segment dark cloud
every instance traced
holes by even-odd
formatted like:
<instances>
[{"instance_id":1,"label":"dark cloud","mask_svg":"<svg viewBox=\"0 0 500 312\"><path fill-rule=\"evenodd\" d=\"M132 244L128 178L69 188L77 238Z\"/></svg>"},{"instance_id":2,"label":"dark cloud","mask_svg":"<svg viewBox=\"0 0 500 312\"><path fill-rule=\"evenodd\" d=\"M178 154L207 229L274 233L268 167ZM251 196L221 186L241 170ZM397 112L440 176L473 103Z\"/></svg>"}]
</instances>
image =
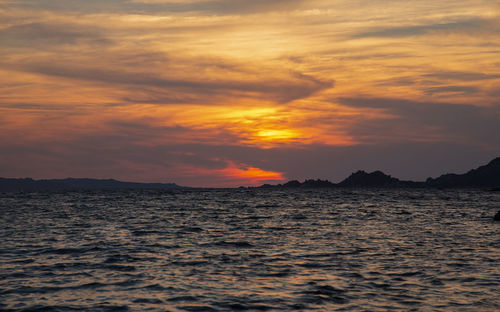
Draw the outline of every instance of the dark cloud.
<instances>
[{"instance_id":1,"label":"dark cloud","mask_svg":"<svg viewBox=\"0 0 500 312\"><path fill-rule=\"evenodd\" d=\"M11 99L5 99L1 97L0 98L0 107L3 108L21 109L24 110L46 110L44 111L61 109L61 107L56 105L40 104L31 103L25 102L12 101Z\"/></svg>"},{"instance_id":2,"label":"dark cloud","mask_svg":"<svg viewBox=\"0 0 500 312\"><path fill-rule=\"evenodd\" d=\"M111 84L123 85L125 87L129 86L161 88L165 92L169 91L208 96L232 93L235 95L271 99L283 103L309 96L316 92L333 87L333 82L320 80L310 76L298 73L293 74L289 80L240 81L234 80L202 80L171 78L165 78L155 74L146 72L136 72L121 70L97 68L89 66L80 66L76 64L51 64L45 63L28 63L15 65L9 64L4 65L12 69L52 76L75 79Z\"/></svg>"},{"instance_id":3,"label":"dark cloud","mask_svg":"<svg viewBox=\"0 0 500 312\"><path fill-rule=\"evenodd\" d=\"M199 104L206 103L210 103L210 99L205 97L197 96L193 94L183 94L182 96L168 93L170 92L154 89L148 88L144 88L119 99L121 103L116 103L110 104L114 106L116 105L133 104L144 104L142 103L163 105L168 104L191 104L195 103Z\"/></svg>"},{"instance_id":4,"label":"dark cloud","mask_svg":"<svg viewBox=\"0 0 500 312\"><path fill-rule=\"evenodd\" d=\"M226 142L236 142L239 138L221 129L218 131L214 129L207 130L205 129L195 129L179 126L166 126L158 125L158 120L151 118L141 118L143 119L123 120L111 120L106 123L107 133L121 139L114 141L124 142L155 142L150 144L163 146L165 144L178 144L179 141L202 144L214 143L214 144Z\"/></svg>"},{"instance_id":5,"label":"dark cloud","mask_svg":"<svg viewBox=\"0 0 500 312\"><path fill-rule=\"evenodd\" d=\"M98 28L78 25L74 24L61 24L53 23L31 22L33 23L18 24L0 30L0 45L10 47L17 46L33 48L40 45L49 46L63 44L74 44L79 41L84 40L88 43L97 44L101 46L110 44L111 40L101 35Z\"/></svg>"},{"instance_id":6,"label":"dark cloud","mask_svg":"<svg viewBox=\"0 0 500 312\"><path fill-rule=\"evenodd\" d=\"M424 89L424 93L428 95L432 95L440 93L454 93L467 94L471 94L479 92L480 90L479 88L472 86L443 86L439 87L433 87Z\"/></svg>"},{"instance_id":7,"label":"dark cloud","mask_svg":"<svg viewBox=\"0 0 500 312\"><path fill-rule=\"evenodd\" d=\"M490 89L487 93L489 95L498 98L496 99L500 98L500 88L497 87L497 88Z\"/></svg>"},{"instance_id":8,"label":"dark cloud","mask_svg":"<svg viewBox=\"0 0 500 312\"><path fill-rule=\"evenodd\" d=\"M498 106L489 106L485 107L470 105L433 102L419 102L401 99L385 98L340 98L340 103L347 106L361 108L376 108L393 115L395 118L382 120L376 119L357 124L351 131L352 135L378 141L382 136L398 140L412 136L416 139L424 139L428 140L433 137L438 140L467 142L491 147L500 146L500 136L496 135L500 130L500 110Z\"/></svg>"},{"instance_id":9,"label":"dark cloud","mask_svg":"<svg viewBox=\"0 0 500 312\"><path fill-rule=\"evenodd\" d=\"M354 36L355 38L374 37L402 37L422 35L432 32L451 32L476 30L480 31L484 31L484 24L488 20L478 19L469 19L456 22L429 24L410 26L398 26L381 28L359 33Z\"/></svg>"},{"instance_id":10,"label":"dark cloud","mask_svg":"<svg viewBox=\"0 0 500 312\"><path fill-rule=\"evenodd\" d=\"M377 84L381 86L411 86L416 84L417 82L414 77L396 77L398 78L393 78L379 81Z\"/></svg>"},{"instance_id":11,"label":"dark cloud","mask_svg":"<svg viewBox=\"0 0 500 312\"><path fill-rule=\"evenodd\" d=\"M183 2L175 1L157 1L157 2L121 0L87 0L83 1L79 0L18 0L15 5L33 8L41 8L55 11L59 10L64 11L73 11L77 8L80 12L95 13L113 12L142 13L173 13L194 12L220 15L229 14L247 14L274 11L293 10L306 1L304 0L255 0L251 1L243 0L221 0L192 2L190 1Z\"/></svg>"},{"instance_id":12,"label":"dark cloud","mask_svg":"<svg viewBox=\"0 0 500 312\"><path fill-rule=\"evenodd\" d=\"M130 4L128 0L87 0L83 1L77 0L42 0L44 1L36 0L15 0L15 7L23 7L32 9L36 9L56 11L78 11L84 13L122 12L126 12L134 9L139 10L141 6Z\"/></svg>"},{"instance_id":13,"label":"dark cloud","mask_svg":"<svg viewBox=\"0 0 500 312\"><path fill-rule=\"evenodd\" d=\"M303 0L255 0L251 1L245 0L217 0L215 1L205 1L196 3L184 4L177 4L175 5L169 4L165 6L174 10L185 11L205 11L217 14L233 14L235 13L240 14L257 13L261 12L291 10L297 8L300 4L306 2Z\"/></svg>"},{"instance_id":14,"label":"dark cloud","mask_svg":"<svg viewBox=\"0 0 500 312\"><path fill-rule=\"evenodd\" d=\"M440 71L436 72L422 75L422 77L429 78L443 79L447 80L468 81L475 81L495 79L500 79L500 74L489 74L474 72L447 71Z\"/></svg>"},{"instance_id":15,"label":"dark cloud","mask_svg":"<svg viewBox=\"0 0 500 312\"><path fill-rule=\"evenodd\" d=\"M331 55L340 60L347 61L368 60L372 59L377 60L382 59L403 59L410 58L413 56L406 53L384 52L385 53L374 52L371 50L367 50L357 51L354 53L348 53L347 51L330 50L321 52L326 55Z\"/></svg>"}]
</instances>

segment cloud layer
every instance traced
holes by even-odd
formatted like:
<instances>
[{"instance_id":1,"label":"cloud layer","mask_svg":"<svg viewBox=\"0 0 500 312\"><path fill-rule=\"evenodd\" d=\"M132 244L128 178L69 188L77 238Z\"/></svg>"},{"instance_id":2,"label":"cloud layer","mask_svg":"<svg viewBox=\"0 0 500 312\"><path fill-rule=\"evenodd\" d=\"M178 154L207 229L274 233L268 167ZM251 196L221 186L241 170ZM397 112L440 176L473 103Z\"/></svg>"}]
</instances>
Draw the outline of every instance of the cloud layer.
<instances>
[{"instance_id":1,"label":"cloud layer","mask_svg":"<svg viewBox=\"0 0 500 312\"><path fill-rule=\"evenodd\" d=\"M403 178L422 178L421 171L405 168L408 163L424 161L429 170L470 168L500 154L500 110L499 94L500 84L500 10L496 1L396 1L299 0L294 1L164 0L107 0L103 1L45 0L0 1L0 169L5 176L42 178L74 176L119 178L129 180L175 182L188 185L213 186L255 185L266 182L319 177L337 180L351 169L380 168Z\"/></svg>"}]
</instances>

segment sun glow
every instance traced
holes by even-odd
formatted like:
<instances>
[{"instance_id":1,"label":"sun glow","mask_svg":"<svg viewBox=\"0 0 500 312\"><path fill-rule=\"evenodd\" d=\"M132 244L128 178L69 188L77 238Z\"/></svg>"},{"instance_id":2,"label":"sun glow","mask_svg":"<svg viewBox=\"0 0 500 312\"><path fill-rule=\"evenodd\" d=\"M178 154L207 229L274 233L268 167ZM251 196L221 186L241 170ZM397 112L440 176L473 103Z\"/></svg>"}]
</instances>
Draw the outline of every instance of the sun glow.
<instances>
[{"instance_id":1,"label":"sun glow","mask_svg":"<svg viewBox=\"0 0 500 312\"><path fill-rule=\"evenodd\" d=\"M196 186L206 186L229 187L238 185L253 186L258 186L267 183L277 183L285 181L284 173L276 171L265 170L245 163L238 163L228 160L217 160L225 163L223 168L211 169L194 166L182 166L178 168L183 176L190 176L199 178L203 181L210 181L208 185L202 185L207 182L201 182L202 184Z\"/></svg>"},{"instance_id":2,"label":"sun glow","mask_svg":"<svg viewBox=\"0 0 500 312\"><path fill-rule=\"evenodd\" d=\"M263 130L258 132L258 136L265 138L274 139L285 139L292 138L295 136L293 132L289 130Z\"/></svg>"},{"instance_id":3,"label":"sun glow","mask_svg":"<svg viewBox=\"0 0 500 312\"><path fill-rule=\"evenodd\" d=\"M257 182L257 183L262 180L269 180L280 181L284 179L283 174L279 172L267 171L263 170L259 168L249 166L244 168L230 167L226 168L223 173L230 177L245 178L249 178Z\"/></svg>"}]
</instances>

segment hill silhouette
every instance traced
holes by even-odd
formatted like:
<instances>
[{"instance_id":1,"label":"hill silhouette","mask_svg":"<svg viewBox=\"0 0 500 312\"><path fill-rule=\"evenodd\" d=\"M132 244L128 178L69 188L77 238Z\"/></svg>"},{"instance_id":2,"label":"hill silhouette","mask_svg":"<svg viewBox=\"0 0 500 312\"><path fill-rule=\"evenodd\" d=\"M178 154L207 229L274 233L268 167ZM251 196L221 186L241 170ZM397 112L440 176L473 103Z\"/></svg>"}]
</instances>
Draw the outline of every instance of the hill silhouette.
<instances>
[{"instance_id":1,"label":"hill silhouette","mask_svg":"<svg viewBox=\"0 0 500 312\"><path fill-rule=\"evenodd\" d=\"M377 171L370 173L361 170L351 174L348 178L347 178L338 184L337 185L341 187L394 187L403 186L403 184L400 180L387 175L380 171Z\"/></svg>"},{"instance_id":2,"label":"hill silhouette","mask_svg":"<svg viewBox=\"0 0 500 312\"><path fill-rule=\"evenodd\" d=\"M434 179L428 178L426 182L427 186L448 188L453 187L500 187L500 157L491 161L486 165L478 167L477 169L473 169L464 174L446 174Z\"/></svg>"},{"instance_id":3,"label":"hill silhouette","mask_svg":"<svg viewBox=\"0 0 500 312\"><path fill-rule=\"evenodd\" d=\"M272 187L286 187L290 188L305 187L335 187L358 188L374 187L387 188L409 187L436 188L466 188L489 187L496 189L500 187L500 156L487 164L476 169L473 169L464 174L445 174L435 178L428 178L425 182L405 181L392 177L380 171L375 171L370 173L360 170L351 174L349 177L338 183L333 183L327 180L306 180L302 183L296 180L290 181L284 184L272 185L267 184L262 186L267 188Z\"/></svg>"},{"instance_id":4,"label":"hill silhouette","mask_svg":"<svg viewBox=\"0 0 500 312\"><path fill-rule=\"evenodd\" d=\"M73 178L61 179L35 180L28 178L15 179L9 178L0 178L0 191L5 192L18 192L55 191L86 190L97 190L140 189L168 189L183 188L174 183L149 183L127 182L119 181L112 179L90 179L86 178L78 179Z\"/></svg>"}]
</instances>

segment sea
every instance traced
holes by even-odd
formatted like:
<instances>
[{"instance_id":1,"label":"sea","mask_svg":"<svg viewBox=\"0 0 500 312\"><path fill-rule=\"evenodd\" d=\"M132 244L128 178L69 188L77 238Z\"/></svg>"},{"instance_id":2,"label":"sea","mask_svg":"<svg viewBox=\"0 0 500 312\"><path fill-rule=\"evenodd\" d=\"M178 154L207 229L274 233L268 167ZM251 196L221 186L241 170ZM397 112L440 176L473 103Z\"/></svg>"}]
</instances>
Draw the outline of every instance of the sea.
<instances>
[{"instance_id":1,"label":"sea","mask_svg":"<svg viewBox=\"0 0 500 312\"><path fill-rule=\"evenodd\" d=\"M203 189L92 191L0 194L0 311L500 311L500 222L493 221L493 217L500 208L500 193L486 190L390 189L322 189L247 189Z\"/></svg>"}]
</instances>

